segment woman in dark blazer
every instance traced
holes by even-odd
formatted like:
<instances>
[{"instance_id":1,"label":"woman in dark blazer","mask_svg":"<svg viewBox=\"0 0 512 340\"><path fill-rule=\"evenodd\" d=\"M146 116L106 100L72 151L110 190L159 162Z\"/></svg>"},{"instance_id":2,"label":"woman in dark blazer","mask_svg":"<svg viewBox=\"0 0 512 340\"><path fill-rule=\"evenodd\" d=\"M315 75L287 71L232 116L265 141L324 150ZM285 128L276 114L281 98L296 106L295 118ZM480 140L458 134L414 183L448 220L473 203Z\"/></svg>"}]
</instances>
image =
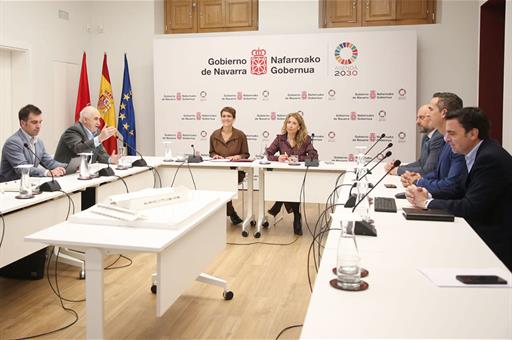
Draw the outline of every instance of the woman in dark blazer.
<instances>
[{"instance_id":1,"label":"woman in dark blazer","mask_svg":"<svg viewBox=\"0 0 512 340\"><path fill-rule=\"evenodd\" d=\"M210 148L209 152L211 157L215 159L221 159L223 158L235 161L249 158L248 144L246 135L240 130L234 128L233 124L236 118L236 110L231 107L224 107L220 113L222 125L220 129L214 131L210 138ZM240 224L243 220L239 217L230 200L227 204L227 213L234 225ZM246 174L239 170L238 177L239 183L241 183Z\"/></svg>"},{"instance_id":2,"label":"woman in dark blazer","mask_svg":"<svg viewBox=\"0 0 512 340\"><path fill-rule=\"evenodd\" d=\"M289 113L283 123L281 134L276 137L272 144L268 147L266 151L268 159L272 161L287 162L290 160L290 156L295 156L301 162L307 159L318 159L318 153L312 144L310 136L308 136L306 124L302 116L298 113ZM303 235L302 230L300 208L300 202L276 202L268 212L272 215L276 217L284 203L286 209L288 213L293 212L294 216L293 228L296 235ZM279 151L279 156L274 155Z\"/></svg>"}]
</instances>

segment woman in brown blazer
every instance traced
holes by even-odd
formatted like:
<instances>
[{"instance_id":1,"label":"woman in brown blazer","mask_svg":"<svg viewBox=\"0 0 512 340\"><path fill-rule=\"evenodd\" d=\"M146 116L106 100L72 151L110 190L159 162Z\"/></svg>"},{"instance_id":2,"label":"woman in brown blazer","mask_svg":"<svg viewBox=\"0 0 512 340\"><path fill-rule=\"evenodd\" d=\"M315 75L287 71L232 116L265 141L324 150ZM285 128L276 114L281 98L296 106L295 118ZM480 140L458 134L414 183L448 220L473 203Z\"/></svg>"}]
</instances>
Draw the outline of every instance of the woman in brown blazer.
<instances>
[{"instance_id":1,"label":"woman in brown blazer","mask_svg":"<svg viewBox=\"0 0 512 340\"><path fill-rule=\"evenodd\" d=\"M224 107L220 113L222 125L220 129L214 131L210 138L210 148L209 152L211 157L215 159L221 159L223 158L235 161L249 158L247 138L244 132L233 127L233 124L236 118L236 110L231 107ZM239 217L230 201L227 205L227 213L234 225L240 224L244 221ZM241 183L246 174L240 170L238 174L239 183Z\"/></svg>"},{"instance_id":2,"label":"woman in brown blazer","mask_svg":"<svg viewBox=\"0 0 512 340\"><path fill-rule=\"evenodd\" d=\"M272 161L287 162L292 155L297 157L298 161L302 162L308 159L318 159L318 152L313 146L311 138L308 134L305 122L302 116L298 113L289 113L283 123L281 134L276 137L272 144L268 147L266 151L268 159ZM296 235L302 235L302 229L300 209L300 202L276 202L268 212L272 215L276 217L284 203L286 209L288 213L293 212L294 216L293 228ZM279 156L274 155L279 151Z\"/></svg>"}]
</instances>

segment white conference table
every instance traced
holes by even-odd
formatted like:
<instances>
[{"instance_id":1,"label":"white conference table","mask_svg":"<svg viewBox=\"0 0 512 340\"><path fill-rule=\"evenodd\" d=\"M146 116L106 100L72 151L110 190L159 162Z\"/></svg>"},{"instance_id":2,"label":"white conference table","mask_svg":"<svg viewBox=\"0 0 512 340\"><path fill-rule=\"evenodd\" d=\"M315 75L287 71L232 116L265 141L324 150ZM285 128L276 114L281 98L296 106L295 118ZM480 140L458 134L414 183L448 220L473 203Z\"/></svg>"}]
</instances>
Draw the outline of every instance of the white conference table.
<instances>
[{"instance_id":1,"label":"white conference table","mask_svg":"<svg viewBox=\"0 0 512 340\"><path fill-rule=\"evenodd\" d=\"M254 167L258 169L259 175L259 186L258 199L259 203L258 214L257 227L255 235L261 233L261 226L268 227L268 223L265 213L265 201L303 202L308 203L316 203L325 204L327 199L335 186L337 181L342 184L344 173L348 171L353 171L354 167L354 163L350 162L328 162L320 161L319 167L312 167L306 168L303 161L298 165L290 165L286 163L273 161L268 164L262 164L258 162L254 162ZM306 175L304 187L305 193L305 201L301 196L301 188Z\"/></svg>"},{"instance_id":2,"label":"white conference table","mask_svg":"<svg viewBox=\"0 0 512 340\"><path fill-rule=\"evenodd\" d=\"M196 279L212 260L226 245L225 204L233 198L234 192L196 191L195 195L213 196L216 200L185 220L179 229L159 229L81 224L64 222L25 237L26 241L81 249L85 250L86 272L86 287L87 339L102 339L104 335L104 299L103 256L112 252L117 253L127 251L156 253L158 282L156 310L156 315L161 317L183 291Z\"/></svg>"},{"instance_id":3,"label":"white conference table","mask_svg":"<svg viewBox=\"0 0 512 340\"><path fill-rule=\"evenodd\" d=\"M464 220L458 217L452 222L406 221L399 210L405 206L410 206L406 200L396 200L399 213L371 212L378 232L378 237L358 236L357 241L362 262L361 266L368 270L369 274L364 280L370 284L368 290L360 292L349 292L333 289L328 282L335 277L332 269L336 266L339 231L334 230L329 232L301 335L302 339L335 338L341 339L368 338L404 338L408 339L431 338L454 339L487 338L512 339L512 288L438 287L420 272L417 268L497 268L509 273L506 268ZM385 179L382 183L396 183L399 189L386 189L380 184L370 196L375 197L393 197L396 192L404 191L396 176ZM331 224L333 228L339 227L339 213L347 208L337 207ZM347 193L343 188L339 202L346 201ZM379 174L369 177L375 179L380 178ZM511 280L512 274L505 278Z\"/></svg>"},{"instance_id":4,"label":"white conference table","mask_svg":"<svg viewBox=\"0 0 512 340\"><path fill-rule=\"evenodd\" d=\"M101 201L110 195L123 193L127 190L116 176L94 178L89 180L78 180L78 173L65 176L55 178L64 193L60 191L50 192L44 192L29 199L16 199L17 192L6 192L0 193L0 210L5 220L4 239L0 248L0 268L35 252L45 247L45 244L30 243L24 242L24 237L35 232L64 221L67 214L69 201L65 193L69 194L74 204L75 212L81 211L81 192L88 188L96 188L96 201ZM122 177L129 186L130 190L137 190L152 184L151 174L146 166L124 170L115 170L116 175ZM38 179L40 181L48 181L52 179L47 177ZM103 167L106 165L94 164L93 168Z\"/></svg>"}]
</instances>

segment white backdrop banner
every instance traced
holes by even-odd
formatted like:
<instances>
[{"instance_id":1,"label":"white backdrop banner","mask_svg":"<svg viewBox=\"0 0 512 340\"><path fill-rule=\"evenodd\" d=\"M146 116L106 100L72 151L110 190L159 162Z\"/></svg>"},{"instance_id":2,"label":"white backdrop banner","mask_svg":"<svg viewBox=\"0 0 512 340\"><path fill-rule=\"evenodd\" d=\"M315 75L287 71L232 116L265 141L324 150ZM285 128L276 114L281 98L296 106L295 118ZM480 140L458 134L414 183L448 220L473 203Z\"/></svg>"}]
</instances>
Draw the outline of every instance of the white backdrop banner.
<instances>
[{"instance_id":1,"label":"white backdrop banner","mask_svg":"<svg viewBox=\"0 0 512 340\"><path fill-rule=\"evenodd\" d=\"M356 145L371 145L383 132L387 136L370 154L374 155L392 141L393 158L411 162L415 157L416 135L415 131L416 95L416 32L347 32L287 35L247 35L224 37L158 38L154 39L155 144L156 155L163 155L163 141L173 141L173 154L191 153L191 144L204 155L208 155L210 134L220 127L220 110L225 106L235 107L237 114L235 126L245 132L248 138L251 157L261 152L280 132L286 114L297 111L303 114L310 134L315 133L314 143L322 160L353 160Z\"/></svg>"}]
</instances>

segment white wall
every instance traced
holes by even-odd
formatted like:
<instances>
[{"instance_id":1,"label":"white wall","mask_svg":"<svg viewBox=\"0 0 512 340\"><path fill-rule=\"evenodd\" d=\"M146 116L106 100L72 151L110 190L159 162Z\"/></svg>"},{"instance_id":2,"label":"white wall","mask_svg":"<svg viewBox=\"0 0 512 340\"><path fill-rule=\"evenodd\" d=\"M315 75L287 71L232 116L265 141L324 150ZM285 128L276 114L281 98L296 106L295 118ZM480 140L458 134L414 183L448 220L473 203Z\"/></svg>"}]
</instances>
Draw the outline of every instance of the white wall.
<instances>
[{"instance_id":1,"label":"white wall","mask_svg":"<svg viewBox=\"0 0 512 340\"><path fill-rule=\"evenodd\" d=\"M0 38L24 41L33 46L33 103L39 106L47 113L45 125L42 135L47 145L56 145L60 132L49 129L51 119L61 119L65 117L53 117L54 99L52 62L56 60L80 64L82 51L87 50L91 100L95 104L98 94L103 50L108 52L110 74L116 103L118 103L122 84L123 52L128 52L136 115L138 146L141 152L149 154L154 152L153 78L152 61L152 46L153 34L163 32L163 0L150 1L74 1L0 2L0 28L5 31L0 33ZM462 1L443 0L438 11L438 24L384 28L353 28L328 30L342 33L347 30L416 30L418 34L418 102L423 103L430 99L432 93L439 90L456 92L463 98L466 105L475 105L477 101L477 71L479 2L470 0ZM230 34L270 34L318 32L318 2L314 0L260 0L260 32ZM57 11L60 7L70 13L70 21L65 21L57 18ZM79 74L69 93L76 93ZM74 111L75 95L72 99L71 117ZM86 32L87 23L91 25L91 33ZM102 26L103 32L98 32L98 25ZM17 114L1 112L0 118L6 114Z\"/></svg>"},{"instance_id":2,"label":"white wall","mask_svg":"<svg viewBox=\"0 0 512 340\"><path fill-rule=\"evenodd\" d=\"M82 50L89 46L89 37L85 29L90 14L90 6L87 2L41 1L3 1L0 7L0 41L18 42L29 49L30 61L31 85L23 89L26 93L25 103L31 103L39 107L43 112L44 123L41 135L49 152L53 153L63 127L71 123L74 111L78 81L78 73L72 79L61 69L68 69L80 63ZM0 112L0 121L4 121L4 117L14 115L16 123L19 107L13 107L11 112ZM58 19L58 9L65 10L69 15L69 20ZM58 94L54 84L60 80L67 83L65 87L61 86ZM75 98L69 98L69 93L74 93ZM17 129L17 124L13 124L13 130Z\"/></svg>"},{"instance_id":3,"label":"white wall","mask_svg":"<svg viewBox=\"0 0 512 340\"><path fill-rule=\"evenodd\" d=\"M122 86L124 62L124 55L126 51L129 65L136 121L137 149L144 154L154 154L154 126L153 73L153 44L155 13L154 3L150 1L96 1L91 3L91 12L92 38L92 44L90 56L88 62L91 100L95 106L98 99L103 53L107 51L107 58L114 99L116 106L115 110L118 115ZM102 27L102 33L97 29Z\"/></svg>"}]
</instances>

